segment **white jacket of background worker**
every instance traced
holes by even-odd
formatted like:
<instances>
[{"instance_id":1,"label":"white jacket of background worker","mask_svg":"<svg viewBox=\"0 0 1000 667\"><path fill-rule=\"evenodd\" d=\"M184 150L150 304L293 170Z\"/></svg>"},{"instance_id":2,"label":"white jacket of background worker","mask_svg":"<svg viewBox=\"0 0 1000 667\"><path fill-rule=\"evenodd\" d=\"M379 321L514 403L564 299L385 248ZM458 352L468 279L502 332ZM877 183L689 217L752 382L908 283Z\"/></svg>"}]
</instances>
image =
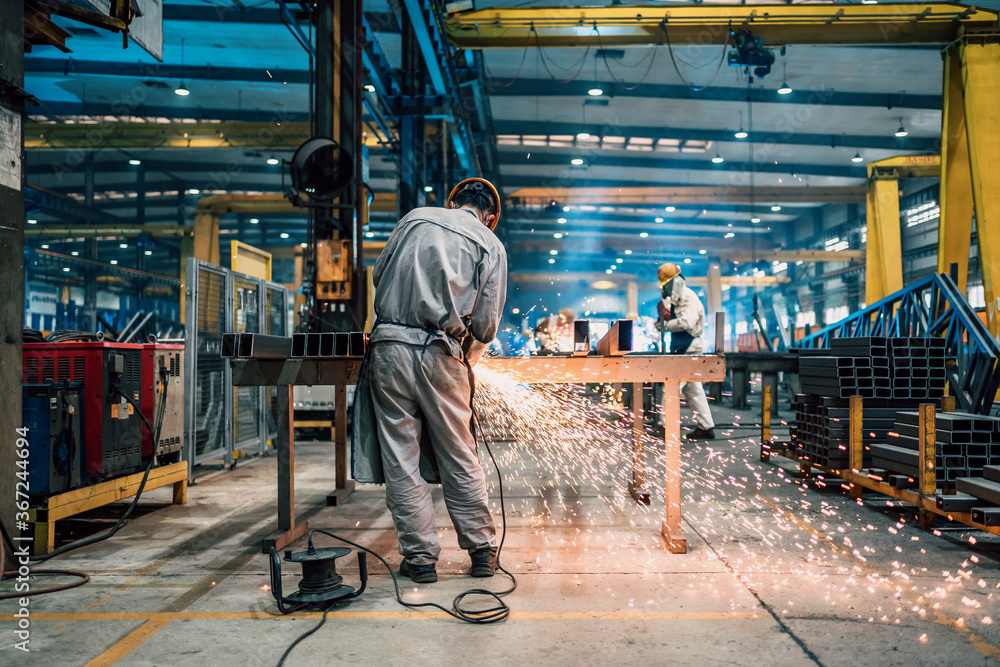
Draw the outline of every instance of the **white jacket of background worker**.
<instances>
[{"instance_id":1,"label":"white jacket of background worker","mask_svg":"<svg viewBox=\"0 0 1000 667\"><path fill-rule=\"evenodd\" d=\"M434 565L440 552L431 491L420 470L421 443L428 440L435 456L445 502L461 548L468 550L497 549L496 530L489 508L485 478L471 430L471 367L495 337L505 302L507 277L506 252L501 242L472 210L427 207L413 210L397 223L373 270L374 305L379 323L371 335L371 385L387 493L386 501L394 520L401 554L413 565Z\"/></svg>"},{"instance_id":2,"label":"white jacket of background worker","mask_svg":"<svg viewBox=\"0 0 1000 667\"><path fill-rule=\"evenodd\" d=\"M705 325L705 309L699 297L689 288L681 275L677 275L672 281L671 295L663 300L666 312L673 315L664 322L658 321L657 328L672 334L671 353L695 355L703 353L703 343L701 338ZM694 414L695 421L702 430L714 429L714 422L702 383L698 382L681 383L680 389ZM684 349L676 349L673 339L683 336L686 340L688 335L694 337Z\"/></svg>"}]
</instances>

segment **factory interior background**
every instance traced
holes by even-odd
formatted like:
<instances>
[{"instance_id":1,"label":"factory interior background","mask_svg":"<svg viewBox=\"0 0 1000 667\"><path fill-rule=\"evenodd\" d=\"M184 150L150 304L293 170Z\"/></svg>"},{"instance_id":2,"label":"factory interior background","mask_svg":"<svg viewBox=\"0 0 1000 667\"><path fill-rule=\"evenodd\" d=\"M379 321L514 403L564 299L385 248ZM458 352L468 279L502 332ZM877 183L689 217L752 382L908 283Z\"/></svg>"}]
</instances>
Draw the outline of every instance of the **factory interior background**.
<instances>
[{"instance_id":1,"label":"factory interior background","mask_svg":"<svg viewBox=\"0 0 1000 667\"><path fill-rule=\"evenodd\" d=\"M0 380L0 515L4 536L0 606L0 661L7 665L461 663L594 664L604 660L785 665L1000 665L1000 292L1000 3L756 2L563 3L541 0L6 0L0 4ZM504 536L500 572L486 583L469 577L439 488L432 492L443 551L434 585L405 582L383 487L354 482L350 457L355 386L375 320L373 268L400 219L414 208L445 206L453 187L468 176L488 179L501 194L497 236L507 253L506 299L497 336L476 371L476 429L494 517ZM705 313L701 355L671 355L661 304L664 264L677 269ZM344 581L307 601L309 576L299 555L313 547L352 547L336 562ZM515 591L456 607L502 605L471 624L449 615L455 596L472 587L506 592L515 578ZM703 382L714 427L702 438L688 386Z\"/></svg>"}]
</instances>

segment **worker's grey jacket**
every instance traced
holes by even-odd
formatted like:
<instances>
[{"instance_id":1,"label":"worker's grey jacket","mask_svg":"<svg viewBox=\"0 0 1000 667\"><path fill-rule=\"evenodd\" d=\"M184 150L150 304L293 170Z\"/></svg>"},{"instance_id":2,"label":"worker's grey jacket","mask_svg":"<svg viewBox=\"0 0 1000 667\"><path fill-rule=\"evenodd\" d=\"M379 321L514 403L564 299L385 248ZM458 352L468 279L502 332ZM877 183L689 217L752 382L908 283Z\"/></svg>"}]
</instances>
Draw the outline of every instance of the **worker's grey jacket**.
<instances>
[{"instance_id":1,"label":"worker's grey jacket","mask_svg":"<svg viewBox=\"0 0 1000 667\"><path fill-rule=\"evenodd\" d=\"M493 232L483 225L472 210L426 207L413 210L398 222L374 268L373 283L377 289L374 307L381 324L373 333L372 342L387 340L424 345L429 335L424 331L387 324L395 322L435 331L431 340L442 340L455 357L462 358L460 341L469 333L474 339L469 356L473 365L497 334L506 295L507 271L505 250ZM392 284L383 284L382 276L391 276Z\"/></svg>"},{"instance_id":2,"label":"worker's grey jacket","mask_svg":"<svg viewBox=\"0 0 1000 667\"><path fill-rule=\"evenodd\" d=\"M424 350L432 342L439 341L452 357L463 359L461 340L471 336L468 358L473 365L496 335L506 295L506 252L497 237L468 209L426 208L414 209L397 224L374 268L373 281L376 287L375 310L380 323L373 332L370 346L392 342L420 345ZM369 388L376 379L371 377L368 364L364 364L353 407L352 476L361 483L385 483L381 452L386 443L381 443L376 425L376 411ZM419 464L423 478L434 483L440 479L428 438L421 438L422 457Z\"/></svg>"}]
</instances>

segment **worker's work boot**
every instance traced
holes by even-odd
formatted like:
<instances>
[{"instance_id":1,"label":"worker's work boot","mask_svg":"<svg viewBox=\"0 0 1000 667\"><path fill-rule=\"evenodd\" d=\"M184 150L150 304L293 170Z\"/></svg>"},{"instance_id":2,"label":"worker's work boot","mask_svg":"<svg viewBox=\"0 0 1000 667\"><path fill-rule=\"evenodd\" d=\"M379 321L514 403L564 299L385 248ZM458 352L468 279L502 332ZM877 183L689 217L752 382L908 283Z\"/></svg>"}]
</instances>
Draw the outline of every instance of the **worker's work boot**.
<instances>
[{"instance_id":1,"label":"worker's work boot","mask_svg":"<svg viewBox=\"0 0 1000 667\"><path fill-rule=\"evenodd\" d=\"M470 551L471 564L470 573L471 576L481 578L492 577L495 573L497 566L497 551L491 547L487 547L474 551Z\"/></svg>"},{"instance_id":2,"label":"worker's work boot","mask_svg":"<svg viewBox=\"0 0 1000 667\"><path fill-rule=\"evenodd\" d=\"M701 427L697 427L685 435L685 438L689 440L710 440L715 439L714 429L702 429Z\"/></svg>"},{"instance_id":3,"label":"worker's work boot","mask_svg":"<svg viewBox=\"0 0 1000 667\"><path fill-rule=\"evenodd\" d=\"M399 574L402 576L408 576L414 583L433 583L438 581L435 565L418 565L409 563L405 558L400 565Z\"/></svg>"}]
</instances>

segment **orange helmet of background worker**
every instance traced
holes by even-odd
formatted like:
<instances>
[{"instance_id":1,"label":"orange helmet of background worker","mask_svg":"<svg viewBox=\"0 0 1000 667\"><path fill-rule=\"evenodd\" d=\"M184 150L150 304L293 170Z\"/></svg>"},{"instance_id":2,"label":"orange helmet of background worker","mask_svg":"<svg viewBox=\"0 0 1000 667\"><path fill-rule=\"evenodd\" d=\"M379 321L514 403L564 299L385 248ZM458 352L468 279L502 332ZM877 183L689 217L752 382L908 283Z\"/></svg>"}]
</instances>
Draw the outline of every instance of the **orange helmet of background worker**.
<instances>
[{"instance_id":1,"label":"orange helmet of background worker","mask_svg":"<svg viewBox=\"0 0 1000 667\"><path fill-rule=\"evenodd\" d=\"M476 177L472 177L463 180L456 185L449 195L446 204L446 208L459 208L466 204L471 204L482 210L485 215L484 224L492 231L497 226L501 208L501 198L495 186L488 180ZM492 209L484 210L479 200L484 196L489 197Z\"/></svg>"},{"instance_id":2,"label":"orange helmet of background worker","mask_svg":"<svg viewBox=\"0 0 1000 667\"><path fill-rule=\"evenodd\" d=\"M658 283L662 286L679 275L681 274L681 269L677 264L671 263L665 263L658 268Z\"/></svg>"}]
</instances>

